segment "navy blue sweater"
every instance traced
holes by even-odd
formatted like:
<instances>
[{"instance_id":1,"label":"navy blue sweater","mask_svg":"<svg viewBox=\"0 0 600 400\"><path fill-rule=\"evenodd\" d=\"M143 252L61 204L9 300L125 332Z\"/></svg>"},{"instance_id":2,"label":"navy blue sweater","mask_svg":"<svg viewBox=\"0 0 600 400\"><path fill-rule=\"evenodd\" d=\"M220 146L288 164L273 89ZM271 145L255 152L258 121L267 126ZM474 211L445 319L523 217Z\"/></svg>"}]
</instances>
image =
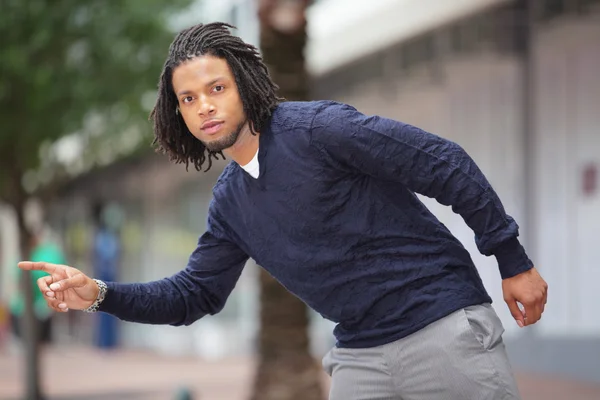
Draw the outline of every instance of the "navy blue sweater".
<instances>
[{"instance_id":1,"label":"navy blue sweater","mask_svg":"<svg viewBox=\"0 0 600 400\"><path fill-rule=\"evenodd\" d=\"M314 102L285 102L276 109L270 122L259 138L260 177L255 180L233 161L227 166L213 189L214 197L209 209L208 226L184 269L175 275L155 282L132 284L108 283L109 291L100 309L125 320L155 324L188 325L205 315L220 312L233 289L248 258L252 258L289 290L324 317L337 323L334 333L339 347L370 347L397 340L462 307L491 301L469 254L461 244L414 194L419 193L451 206L474 231L476 243L482 254L496 256L503 279L531 269L532 265L518 239L518 225L505 211L492 187L472 160L459 145L410 125L377 116L365 116L350 106L329 101Z\"/></svg>"}]
</instances>

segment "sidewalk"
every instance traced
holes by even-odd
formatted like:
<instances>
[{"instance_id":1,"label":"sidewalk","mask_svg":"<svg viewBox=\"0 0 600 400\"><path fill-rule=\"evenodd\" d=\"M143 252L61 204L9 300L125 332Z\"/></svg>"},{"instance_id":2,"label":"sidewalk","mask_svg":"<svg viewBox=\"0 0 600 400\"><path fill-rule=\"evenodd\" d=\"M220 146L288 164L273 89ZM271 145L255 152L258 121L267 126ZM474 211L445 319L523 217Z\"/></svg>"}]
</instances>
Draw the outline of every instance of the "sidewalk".
<instances>
[{"instance_id":1,"label":"sidewalk","mask_svg":"<svg viewBox=\"0 0 600 400\"><path fill-rule=\"evenodd\" d=\"M194 393L194 399L244 399L251 382L252 362L247 359L234 359L216 362L207 362L194 358L172 358L148 352L120 350L106 353L88 348L74 348L56 347L49 350L42 360L42 378L45 391L50 400L102 399L153 400L175 399L179 388L186 387ZM0 353L0 400L21 400L23 369L23 360L19 357Z\"/></svg>"},{"instance_id":2,"label":"sidewalk","mask_svg":"<svg viewBox=\"0 0 600 400\"><path fill-rule=\"evenodd\" d=\"M109 353L102 353L90 348L76 348L54 347L43 358L42 367L45 392L51 400L74 400L83 399L98 400L113 399L136 400L161 400L176 399L177 390L185 386L194 393L194 400L247 400L252 383L253 361L244 357L214 362L203 361L197 358L172 358L147 352L121 350ZM524 400L600 400L600 386L559 379L553 377L519 374L518 381ZM0 349L0 400L20 400L23 369L21 357L3 354ZM323 380L328 384L328 377L323 373Z\"/></svg>"}]
</instances>

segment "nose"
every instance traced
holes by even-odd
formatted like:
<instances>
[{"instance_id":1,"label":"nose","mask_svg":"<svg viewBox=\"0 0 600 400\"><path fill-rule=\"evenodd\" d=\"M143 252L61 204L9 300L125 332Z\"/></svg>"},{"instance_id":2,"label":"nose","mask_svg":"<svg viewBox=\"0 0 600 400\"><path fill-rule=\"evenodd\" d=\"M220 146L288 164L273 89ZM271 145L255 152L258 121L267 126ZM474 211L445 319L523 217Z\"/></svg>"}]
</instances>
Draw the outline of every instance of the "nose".
<instances>
[{"instance_id":1,"label":"nose","mask_svg":"<svg viewBox=\"0 0 600 400\"><path fill-rule=\"evenodd\" d=\"M206 117L206 116L213 115L216 111L215 105L206 97L201 97L199 100L199 106L197 111L198 115Z\"/></svg>"}]
</instances>

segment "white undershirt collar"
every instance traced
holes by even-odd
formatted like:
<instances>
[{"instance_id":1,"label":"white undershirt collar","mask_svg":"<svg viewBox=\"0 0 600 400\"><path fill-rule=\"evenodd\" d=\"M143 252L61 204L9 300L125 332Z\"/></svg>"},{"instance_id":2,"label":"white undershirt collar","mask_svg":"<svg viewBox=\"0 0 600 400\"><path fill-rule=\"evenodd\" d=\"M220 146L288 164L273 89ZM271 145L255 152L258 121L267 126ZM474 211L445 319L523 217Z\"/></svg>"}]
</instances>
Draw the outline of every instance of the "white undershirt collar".
<instances>
[{"instance_id":1,"label":"white undershirt collar","mask_svg":"<svg viewBox=\"0 0 600 400\"><path fill-rule=\"evenodd\" d=\"M258 158L258 149L256 153L250 162L245 165L241 165L242 168L250 175L254 178L257 179L259 176L260 170Z\"/></svg>"}]
</instances>

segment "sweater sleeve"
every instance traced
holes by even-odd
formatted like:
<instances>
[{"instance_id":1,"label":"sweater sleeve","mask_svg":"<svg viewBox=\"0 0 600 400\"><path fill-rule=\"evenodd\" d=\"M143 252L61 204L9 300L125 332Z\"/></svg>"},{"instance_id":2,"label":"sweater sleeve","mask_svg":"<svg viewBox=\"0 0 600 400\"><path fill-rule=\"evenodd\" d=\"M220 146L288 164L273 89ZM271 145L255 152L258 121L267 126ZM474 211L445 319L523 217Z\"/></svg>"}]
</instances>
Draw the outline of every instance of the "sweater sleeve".
<instances>
[{"instance_id":1,"label":"sweater sleeve","mask_svg":"<svg viewBox=\"0 0 600 400\"><path fill-rule=\"evenodd\" d=\"M495 191L470 156L457 144L408 124L377 116L365 116L349 105L330 102L315 115L311 131L311 142L339 165L379 179L401 183L411 191L433 198L443 205L451 206L454 212L460 215L475 234L475 242L480 252L486 256L495 255L503 279L514 276L529 269L533 266L518 238L518 225L505 211Z\"/></svg>"},{"instance_id":2,"label":"sweater sleeve","mask_svg":"<svg viewBox=\"0 0 600 400\"><path fill-rule=\"evenodd\" d=\"M127 321L152 324L189 325L208 314L215 314L222 310L228 297L234 288L249 257L236 245L227 239L220 221L214 211L209 211L207 231L199 239L197 247L190 256L187 266L181 271L170 277L147 283L134 283L130 284L107 282L108 290L105 299L101 304L99 310L113 315Z\"/></svg>"}]
</instances>

